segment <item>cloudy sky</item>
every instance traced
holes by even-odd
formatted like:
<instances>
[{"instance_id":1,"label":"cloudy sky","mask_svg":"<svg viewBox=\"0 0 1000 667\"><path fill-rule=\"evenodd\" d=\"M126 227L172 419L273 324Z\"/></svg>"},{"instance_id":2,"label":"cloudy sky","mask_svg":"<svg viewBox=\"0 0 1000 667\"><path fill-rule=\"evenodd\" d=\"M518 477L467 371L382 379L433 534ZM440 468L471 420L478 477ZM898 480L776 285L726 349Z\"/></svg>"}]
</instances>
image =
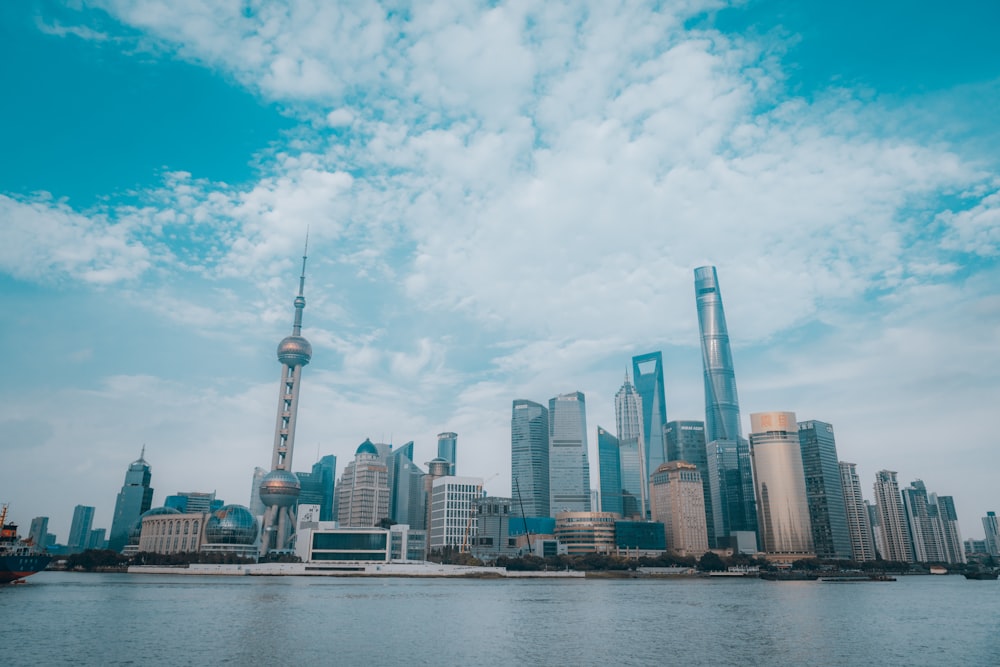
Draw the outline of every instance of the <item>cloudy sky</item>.
<instances>
[{"instance_id":1,"label":"cloudy sky","mask_svg":"<svg viewBox=\"0 0 1000 667\"><path fill-rule=\"evenodd\" d=\"M96 505L95 527L108 527L126 467L145 445L158 503L175 491L215 491L228 502L248 503L252 469L270 463L279 368L274 347L289 331L303 241L310 230L305 331L315 353L304 374L294 469L307 470L320 454L336 453L341 470L360 441L415 442L418 463L434 458L438 431L459 432L459 473L487 477L490 492L510 493L510 401L585 391L596 487L596 427L614 428L612 400L633 354L664 351L668 419L702 419L704 407L692 271L699 265L717 265L733 343L745 430L750 411L785 410L835 424L840 459L857 462L867 497L876 471L887 468L956 499L964 537L981 537L984 511L1000 509L996 425L1000 409L1000 44L995 37L1000 5L992 1L831 3L681 1L671 2L205 2L201 0L80 0L0 3L0 338L8 352L0 406L3 456L0 495L23 526L41 514L64 542L74 504Z\"/></svg>"}]
</instances>

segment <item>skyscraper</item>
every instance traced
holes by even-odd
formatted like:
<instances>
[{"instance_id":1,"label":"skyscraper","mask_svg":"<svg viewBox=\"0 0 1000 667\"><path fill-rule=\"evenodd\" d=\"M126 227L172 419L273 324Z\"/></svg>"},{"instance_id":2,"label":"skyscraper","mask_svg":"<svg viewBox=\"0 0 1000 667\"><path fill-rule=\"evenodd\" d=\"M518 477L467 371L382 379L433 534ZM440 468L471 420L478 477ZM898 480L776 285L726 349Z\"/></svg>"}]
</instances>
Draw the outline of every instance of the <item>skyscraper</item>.
<instances>
[{"instance_id":1,"label":"skyscraper","mask_svg":"<svg viewBox=\"0 0 1000 667\"><path fill-rule=\"evenodd\" d=\"M618 438L598 425L597 431L598 441L600 505L600 512L611 512L621 515L623 510L622 493L622 488Z\"/></svg>"},{"instance_id":2,"label":"skyscraper","mask_svg":"<svg viewBox=\"0 0 1000 667\"><path fill-rule=\"evenodd\" d=\"M456 473L457 451L457 434L453 432L444 432L438 434L438 451L437 458L441 458L450 462L450 470L449 474L454 476Z\"/></svg>"},{"instance_id":3,"label":"skyscraper","mask_svg":"<svg viewBox=\"0 0 1000 667\"><path fill-rule=\"evenodd\" d=\"M811 420L798 423L798 431L814 546L817 557L825 559L850 559L852 555L850 535L848 529L843 488L838 461L833 426L824 422Z\"/></svg>"},{"instance_id":4,"label":"skyscraper","mask_svg":"<svg viewBox=\"0 0 1000 667\"><path fill-rule=\"evenodd\" d=\"M387 464L380 458L377 448L367 439L357 448L354 460L347 464L336 491L337 499L337 520L342 527L371 527L379 525L381 520L389 517L390 494Z\"/></svg>"},{"instance_id":5,"label":"skyscraper","mask_svg":"<svg viewBox=\"0 0 1000 667\"><path fill-rule=\"evenodd\" d=\"M728 534L735 531L757 531L758 521L749 445L742 436L738 399L733 361L717 273L714 265L695 268L695 292L702 353L706 417L705 426L715 540L710 539L711 544L720 547Z\"/></svg>"},{"instance_id":6,"label":"skyscraper","mask_svg":"<svg viewBox=\"0 0 1000 667\"><path fill-rule=\"evenodd\" d=\"M856 471L856 464L840 461L839 467L845 504L848 532L851 543L851 551L853 560L860 562L876 560L876 556L869 511L862 494L859 477Z\"/></svg>"},{"instance_id":7,"label":"skyscraper","mask_svg":"<svg viewBox=\"0 0 1000 667\"><path fill-rule=\"evenodd\" d=\"M547 408L530 400L518 399L512 403L511 434L512 462L512 495L514 511L527 517L552 517L550 511L549 450L549 414Z\"/></svg>"},{"instance_id":8,"label":"skyscraper","mask_svg":"<svg viewBox=\"0 0 1000 667\"><path fill-rule=\"evenodd\" d=\"M796 419L793 412L751 413L750 450L756 487L762 549L768 556L778 560L795 560L814 556L814 552L808 505Z\"/></svg>"},{"instance_id":9,"label":"skyscraper","mask_svg":"<svg viewBox=\"0 0 1000 667\"><path fill-rule=\"evenodd\" d=\"M296 507L296 516L298 516L298 507L304 505L315 505L319 507L318 521L333 521L336 457L332 455L325 455L318 461L314 463L310 472L295 472L300 484L300 493Z\"/></svg>"},{"instance_id":10,"label":"skyscraper","mask_svg":"<svg viewBox=\"0 0 1000 667\"><path fill-rule=\"evenodd\" d=\"M411 529L424 529L426 512L424 493L424 473L414 461L413 457L414 443L410 441L392 452L389 457L388 465L390 490L390 503L389 516L395 523L409 525Z\"/></svg>"},{"instance_id":11,"label":"skyscraper","mask_svg":"<svg viewBox=\"0 0 1000 667\"><path fill-rule=\"evenodd\" d=\"M130 464L126 473L123 486L117 497L109 542L109 549L119 552L123 550L128 540L128 532L131 526L138 520L142 513L151 508L153 490L150 486L151 478L151 468L144 458L144 446L139 458Z\"/></svg>"},{"instance_id":12,"label":"skyscraper","mask_svg":"<svg viewBox=\"0 0 1000 667\"><path fill-rule=\"evenodd\" d=\"M941 524L944 542L946 561L954 564L966 562L953 496L939 496L933 492L929 496L929 504L937 509L937 517Z\"/></svg>"},{"instance_id":13,"label":"skyscraper","mask_svg":"<svg viewBox=\"0 0 1000 667\"><path fill-rule=\"evenodd\" d=\"M650 492L652 519L665 525L666 547L683 555L700 555L708 550L708 537L704 504L704 490L700 474L694 464L684 461L671 461L660 466L651 477Z\"/></svg>"},{"instance_id":14,"label":"skyscraper","mask_svg":"<svg viewBox=\"0 0 1000 667\"><path fill-rule=\"evenodd\" d=\"M986 546L989 554L995 556L1000 556L1000 523L998 523L998 517L994 511L988 511L986 516L981 518L984 529Z\"/></svg>"},{"instance_id":15,"label":"skyscraper","mask_svg":"<svg viewBox=\"0 0 1000 667\"><path fill-rule=\"evenodd\" d=\"M550 509L555 512L576 511L590 512L591 508L589 467L586 428L586 407L584 395L579 391L553 397L549 402L549 477Z\"/></svg>"},{"instance_id":16,"label":"skyscraper","mask_svg":"<svg viewBox=\"0 0 1000 667\"><path fill-rule=\"evenodd\" d=\"M28 537L31 542L38 547L43 549L47 547L48 523L49 517L34 517L31 522Z\"/></svg>"},{"instance_id":17,"label":"skyscraper","mask_svg":"<svg viewBox=\"0 0 1000 667\"><path fill-rule=\"evenodd\" d=\"M668 462L684 461L695 465L701 478L703 486L703 504L705 509L707 534L714 540L714 520L712 504L712 497L705 437L704 422L698 421L672 421L667 423L665 430L665 439L667 450Z\"/></svg>"},{"instance_id":18,"label":"skyscraper","mask_svg":"<svg viewBox=\"0 0 1000 667\"><path fill-rule=\"evenodd\" d=\"M620 477L622 500L622 515L627 518L637 518L645 520L649 511L648 492L649 475L647 474L642 414L642 399L630 381L626 371L624 382L615 397L616 428L618 433Z\"/></svg>"},{"instance_id":19,"label":"skyscraper","mask_svg":"<svg viewBox=\"0 0 1000 667\"><path fill-rule=\"evenodd\" d=\"M641 433L645 458L645 471L653 471L666 460L663 431L667 420L666 411L662 353L658 351L632 357L635 388L641 399Z\"/></svg>"},{"instance_id":20,"label":"skyscraper","mask_svg":"<svg viewBox=\"0 0 1000 667\"><path fill-rule=\"evenodd\" d=\"M877 528L877 535L882 558L891 561L913 563L914 557L908 534L907 524L895 471L882 470L877 473L874 488L875 506L878 517Z\"/></svg>"},{"instance_id":21,"label":"skyscraper","mask_svg":"<svg viewBox=\"0 0 1000 667\"><path fill-rule=\"evenodd\" d=\"M281 341L277 349L277 357L282 366L279 391L271 470L262 480L259 489L260 498L266 507L261 538L261 553L266 554L272 550L285 551L291 549L295 523L294 511L300 492L299 480L291 471L302 368L310 362L312 352L311 343L301 335L303 310L305 306L304 290L306 255L304 251L298 293L294 301L295 311L292 334Z\"/></svg>"},{"instance_id":22,"label":"skyscraper","mask_svg":"<svg viewBox=\"0 0 1000 667\"><path fill-rule=\"evenodd\" d=\"M75 505L68 541L67 539L67 547L70 552L79 552L86 549L89 541L94 516L95 508L91 506L87 506Z\"/></svg>"},{"instance_id":23,"label":"skyscraper","mask_svg":"<svg viewBox=\"0 0 1000 667\"><path fill-rule=\"evenodd\" d=\"M930 504L925 484L920 480L914 480L909 487L903 489L901 493L910 542L914 557L917 562L947 562L942 527L938 518L938 507Z\"/></svg>"}]
</instances>

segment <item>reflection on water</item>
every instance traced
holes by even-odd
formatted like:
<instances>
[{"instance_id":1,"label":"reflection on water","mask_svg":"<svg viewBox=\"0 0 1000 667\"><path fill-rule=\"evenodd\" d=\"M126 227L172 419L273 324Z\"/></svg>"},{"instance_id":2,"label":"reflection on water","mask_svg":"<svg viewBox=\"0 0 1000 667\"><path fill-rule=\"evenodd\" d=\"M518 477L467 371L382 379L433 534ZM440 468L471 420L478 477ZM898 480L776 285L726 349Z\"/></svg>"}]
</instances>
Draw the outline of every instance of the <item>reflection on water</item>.
<instances>
[{"instance_id":1,"label":"reflection on water","mask_svg":"<svg viewBox=\"0 0 1000 667\"><path fill-rule=\"evenodd\" d=\"M209 577L44 572L30 578L27 584L0 588L0 613L7 641L2 664L267 665L309 664L450 665L729 665L1000 665L1000 587L997 582L967 581L959 577L901 577L898 582L849 584L689 579L659 580L457 580Z\"/></svg>"}]
</instances>

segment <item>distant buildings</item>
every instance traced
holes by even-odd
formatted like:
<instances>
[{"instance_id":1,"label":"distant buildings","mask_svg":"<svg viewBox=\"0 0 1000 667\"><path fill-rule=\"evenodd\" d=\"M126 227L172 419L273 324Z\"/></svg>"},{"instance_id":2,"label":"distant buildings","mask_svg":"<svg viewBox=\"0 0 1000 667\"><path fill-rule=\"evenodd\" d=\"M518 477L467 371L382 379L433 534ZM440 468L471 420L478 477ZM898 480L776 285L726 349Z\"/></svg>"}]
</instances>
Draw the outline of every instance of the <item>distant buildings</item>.
<instances>
[{"instance_id":1,"label":"distant buildings","mask_svg":"<svg viewBox=\"0 0 1000 667\"><path fill-rule=\"evenodd\" d=\"M895 471L882 470L877 473L874 488L875 505L878 518L876 528L876 539L878 548L884 560L912 563L914 559L907 523Z\"/></svg>"},{"instance_id":2,"label":"distant buildings","mask_svg":"<svg viewBox=\"0 0 1000 667\"><path fill-rule=\"evenodd\" d=\"M637 393L626 372L625 381L615 396L615 408L617 435L619 450L619 463L620 493L622 497L622 515L627 518L637 518L643 520L647 517L649 506L647 491L649 476L647 472L642 413L642 397Z\"/></svg>"},{"instance_id":3,"label":"distant buildings","mask_svg":"<svg viewBox=\"0 0 1000 667\"><path fill-rule=\"evenodd\" d=\"M844 495L836 448L833 426L825 422L811 420L798 423L798 431L813 542L816 556L823 559L851 559L852 551Z\"/></svg>"},{"instance_id":4,"label":"distant buildings","mask_svg":"<svg viewBox=\"0 0 1000 667\"><path fill-rule=\"evenodd\" d=\"M701 555L709 549L704 500L704 489L701 475L694 464L683 461L671 461L660 465L650 478L650 500L653 521L662 523L665 528L666 548L683 555Z\"/></svg>"},{"instance_id":5,"label":"distant buildings","mask_svg":"<svg viewBox=\"0 0 1000 667\"><path fill-rule=\"evenodd\" d=\"M298 500L298 505L312 504L320 506L319 521L334 521L334 498L336 478L336 455L325 455L312 465L311 472L295 472L300 484L300 494Z\"/></svg>"},{"instance_id":6,"label":"distant buildings","mask_svg":"<svg viewBox=\"0 0 1000 667\"><path fill-rule=\"evenodd\" d=\"M612 512L620 516L623 514L623 501L619 445L619 439L598 425L597 432L597 443L599 468L600 512Z\"/></svg>"},{"instance_id":7,"label":"distant buildings","mask_svg":"<svg viewBox=\"0 0 1000 667\"><path fill-rule=\"evenodd\" d=\"M28 537L33 544L43 549L47 547L48 525L49 517L34 517L31 522Z\"/></svg>"},{"instance_id":8,"label":"distant buildings","mask_svg":"<svg viewBox=\"0 0 1000 667\"><path fill-rule=\"evenodd\" d=\"M410 441L392 452L389 457L388 465L390 496L389 519L398 524L407 525L414 530L424 530L426 518L426 496L424 486L425 473L414 461L414 443Z\"/></svg>"},{"instance_id":9,"label":"distant buildings","mask_svg":"<svg viewBox=\"0 0 1000 667\"><path fill-rule=\"evenodd\" d=\"M703 501L707 534L710 538L714 536L714 520L712 504L712 493L711 489L705 435L704 421L669 421L665 429L665 439L667 450L667 458L669 462L684 461L695 465L702 481L703 489Z\"/></svg>"},{"instance_id":10,"label":"distant buildings","mask_svg":"<svg viewBox=\"0 0 1000 667\"><path fill-rule=\"evenodd\" d=\"M166 507L171 507L183 513L208 513L223 506L224 502L216 499L216 495L214 491L212 492L179 492L171 496L167 496L163 504Z\"/></svg>"},{"instance_id":11,"label":"distant buildings","mask_svg":"<svg viewBox=\"0 0 1000 667\"><path fill-rule=\"evenodd\" d=\"M664 429L667 419L665 400L664 377L662 353L657 351L632 357L633 375L636 390L641 399L641 434L644 439L643 446L645 458L645 467L644 471L647 476L666 460L666 452L664 444Z\"/></svg>"},{"instance_id":12,"label":"distant buildings","mask_svg":"<svg viewBox=\"0 0 1000 667\"><path fill-rule=\"evenodd\" d=\"M475 477L443 476L433 480L430 499L431 515L428 542L428 550L435 551L451 548L464 552L469 552L477 536L478 523L474 510L475 504L482 494L483 480Z\"/></svg>"},{"instance_id":13,"label":"distant buildings","mask_svg":"<svg viewBox=\"0 0 1000 667\"><path fill-rule=\"evenodd\" d=\"M453 432L444 432L438 434L438 452L437 457L448 461L450 465L449 474L456 475L457 449L457 434Z\"/></svg>"},{"instance_id":14,"label":"distant buildings","mask_svg":"<svg viewBox=\"0 0 1000 667\"><path fill-rule=\"evenodd\" d=\"M856 464L842 461L838 463L845 505L845 512L848 535L851 545L851 559L860 562L876 560L876 555L872 529L868 509L863 497L859 477L856 471Z\"/></svg>"},{"instance_id":15,"label":"distant buildings","mask_svg":"<svg viewBox=\"0 0 1000 667\"><path fill-rule=\"evenodd\" d=\"M988 553L993 556L1000 556L1000 523L998 523L998 517L994 511L988 511L985 517L982 517L982 522L985 534L984 542Z\"/></svg>"},{"instance_id":16,"label":"distant buildings","mask_svg":"<svg viewBox=\"0 0 1000 667\"><path fill-rule=\"evenodd\" d=\"M580 391L557 396L549 400L549 503L551 511L591 511L589 464L586 428L586 405L584 396Z\"/></svg>"},{"instance_id":17,"label":"distant buildings","mask_svg":"<svg viewBox=\"0 0 1000 667\"><path fill-rule=\"evenodd\" d=\"M512 488L514 507L517 513L527 517L552 517L550 510L549 416L547 408L530 400L519 399L513 401L511 422Z\"/></svg>"},{"instance_id":18,"label":"distant buildings","mask_svg":"<svg viewBox=\"0 0 1000 667\"><path fill-rule=\"evenodd\" d=\"M85 551L88 547L95 509L94 507L90 506L77 505L74 510L67 546L70 553Z\"/></svg>"},{"instance_id":19,"label":"distant buildings","mask_svg":"<svg viewBox=\"0 0 1000 667\"><path fill-rule=\"evenodd\" d=\"M566 548L568 554L573 555L589 553L611 553L616 549L615 524L618 519L617 515L607 512L597 512L584 511L580 512L556 512L554 535L557 541Z\"/></svg>"},{"instance_id":20,"label":"distant buildings","mask_svg":"<svg viewBox=\"0 0 1000 667\"><path fill-rule=\"evenodd\" d=\"M797 425L793 412L751 413L750 446L756 490L761 546L768 558L781 561L791 561L815 556Z\"/></svg>"},{"instance_id":21,"label":"distant buildings","mask_svg":"<svg viewBox=\"0 0 1000 667\"><path fill-rule=\"evenodd\" d=\"M150 486L151 478L151 468L144 458L144 447L139 458L130 464L126 473L124 483L117 497L109 541L109 549L121 552L127 543L129 529L150 506L152 502L153 490Z\"/></svg>"},{"instance_id":22,"label":"distant buildings","mask_svg":"<svg viewBox=\"0 0 1000 667\"><path fill-rule=\"evenodd\" d=\"M387 465L380 459L377 447L367 439L357 448L354 460L346 466L336 490L337 501L337 520L342 528L369 527L378 526L381 520L389 517L390 492Z\"/></svg>"},{"instance_id":23,"label":"distant buildings","mask_svg":"<svg viewBox=\"0 0 1000 667\"><path fill-rule=\"evenodd\" d=\"M475 499L473 509L476 520L476 534L472 542L472 555L484 560L493 560L500 556L511 556L517 553L515 541L510 536L510 525L512 513L512 498L488 496Z\"/></svg>"}]
</instances>

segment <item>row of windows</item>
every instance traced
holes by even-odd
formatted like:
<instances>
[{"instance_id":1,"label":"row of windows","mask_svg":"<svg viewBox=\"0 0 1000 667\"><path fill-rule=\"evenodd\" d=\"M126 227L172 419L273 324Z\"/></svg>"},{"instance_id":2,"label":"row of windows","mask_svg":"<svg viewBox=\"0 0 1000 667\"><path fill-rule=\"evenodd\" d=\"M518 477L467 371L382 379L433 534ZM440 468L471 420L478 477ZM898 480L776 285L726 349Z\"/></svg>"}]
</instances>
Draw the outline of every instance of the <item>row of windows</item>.
<instances>
[{"instance_id":1,"label":"row of windows","mask_svg":"<svg viewBox=\"0 0 1000 667\"><path fill-rule=\"evenodd\" d=\"M178 535L182 533L186 535L190 532L197 533L199 529L199 520L171 520L167 521L153 522L153 535L171 535L175 534L175 528Z\"/></svg>"}]
</instances>

